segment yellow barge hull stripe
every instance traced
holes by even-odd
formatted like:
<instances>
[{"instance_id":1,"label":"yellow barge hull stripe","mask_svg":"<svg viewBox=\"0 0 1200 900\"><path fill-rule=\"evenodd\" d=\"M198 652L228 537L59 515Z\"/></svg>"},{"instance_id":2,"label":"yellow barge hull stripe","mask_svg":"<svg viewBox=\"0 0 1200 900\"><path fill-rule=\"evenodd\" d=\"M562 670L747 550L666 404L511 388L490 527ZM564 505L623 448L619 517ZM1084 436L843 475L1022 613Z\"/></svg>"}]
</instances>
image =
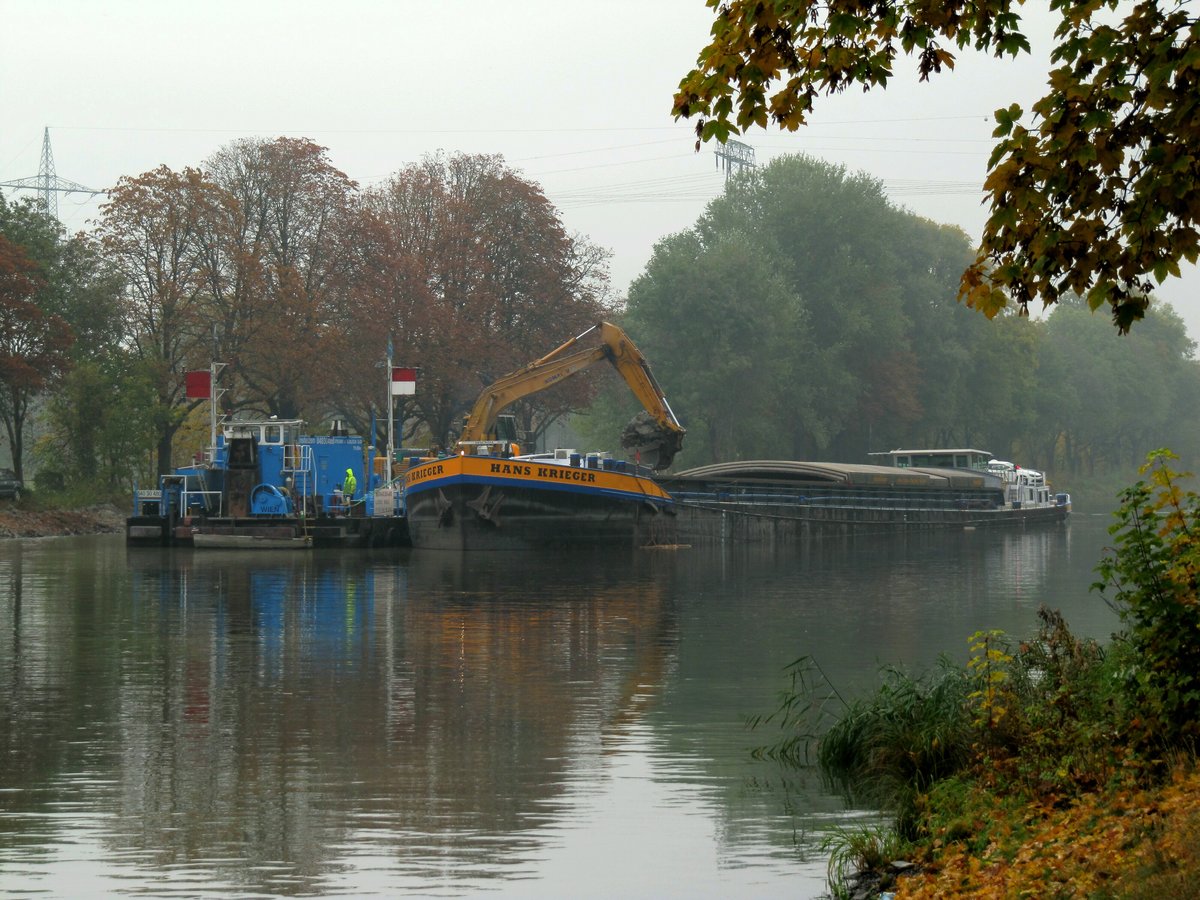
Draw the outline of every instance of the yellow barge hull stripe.
<instances>
[{"instance_id":1,"label":"yellow barge hull stripe","mask_svg":"<svg viewBox=\"0 0 1200 900\"><path fill-rule=\"evenodd\" d=\"M442 486L449 482L464 483L495 484L516 487L574 490L670 504L674 499L653 480L629 473L527 461L504 460L486 457L459 456L446 458L414 467L405 476L405 491L416 493Z\"/></svg>"}]
</instances>

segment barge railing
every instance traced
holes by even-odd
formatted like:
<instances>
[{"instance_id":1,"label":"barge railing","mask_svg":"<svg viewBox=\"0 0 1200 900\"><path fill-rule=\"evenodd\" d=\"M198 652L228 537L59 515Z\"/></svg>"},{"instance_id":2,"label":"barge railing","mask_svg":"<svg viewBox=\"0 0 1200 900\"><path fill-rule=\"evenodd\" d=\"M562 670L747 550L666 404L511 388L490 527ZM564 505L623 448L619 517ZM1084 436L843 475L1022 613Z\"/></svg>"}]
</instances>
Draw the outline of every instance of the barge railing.
<instances>
[{"instance_id":1,"label":"barge railing","mask_svg":"<svg viewBox=\"0 0 1200 900\"><path fill-rule=\"evenodd\" d=\"M1003 494L996 490L962 491L918 490L885 491L872 487L858 489L842 486L826 489L811 485L789 488L773 485L764 491L763 486L716 484L695 490L688 490L676 484L664 485L675 500L684 504L759 505L843 508L906 509L998 509L1004 506Z\"/></svg>"}]
</instances>

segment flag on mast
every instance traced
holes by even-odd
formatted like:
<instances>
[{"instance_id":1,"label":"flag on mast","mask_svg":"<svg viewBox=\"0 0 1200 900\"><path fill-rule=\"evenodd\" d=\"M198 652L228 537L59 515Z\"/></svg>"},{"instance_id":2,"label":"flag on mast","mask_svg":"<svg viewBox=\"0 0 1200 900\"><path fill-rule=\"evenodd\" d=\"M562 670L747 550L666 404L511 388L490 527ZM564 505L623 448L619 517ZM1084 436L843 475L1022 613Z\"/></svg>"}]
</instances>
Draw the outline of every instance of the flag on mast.
<instances>
[{"instance_id":1,"label":"flag on mast","mask_svg":"<svg viewBox=\"0 0 1200 900\"><path fill-rule=\"evenodd\" d=\"M415 395L416 369L409 367L391 367L391 395Z\"/></svg>"},{"instance_id":2,"label":"flag on mast","mask_svg":"<svg viewBox=\"0 0 1200 900\"><path fill-rule=\"evenodd\" d=\"M185 393L186 399L212 399L212 385L211 372L207 370L197 370L185 372Z\"/></svg>"}]
</instances>

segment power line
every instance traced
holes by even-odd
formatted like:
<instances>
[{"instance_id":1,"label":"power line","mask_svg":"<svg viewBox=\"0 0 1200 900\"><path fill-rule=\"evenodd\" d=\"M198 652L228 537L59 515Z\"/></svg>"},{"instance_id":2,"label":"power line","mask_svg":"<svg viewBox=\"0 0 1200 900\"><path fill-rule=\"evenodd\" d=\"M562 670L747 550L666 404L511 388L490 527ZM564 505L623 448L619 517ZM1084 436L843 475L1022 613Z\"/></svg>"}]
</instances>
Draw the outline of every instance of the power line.
<instances>
[{"instance_id":1,"label":"power line","mask_svg":"<svg viewBox=\"0 0 1200 900\"><path fill-rule=\"evenodd\" d=\"M569 133L679 131L694 134L693 125L683 122L673 124L649 126L599 126L577 127L451 129L398 128L394 129L371 128L367 129L307 128L294 129L256 128L191 128L127 126L57 125L56 130L116 132L165 133L260 134L370 134L390 135L451 134ZM987 115L973 114L942 116L833 120L806 123L805 129L841 125L859 125L978 120L992 122L990 110Z\"/></svg>"}]
</instances>

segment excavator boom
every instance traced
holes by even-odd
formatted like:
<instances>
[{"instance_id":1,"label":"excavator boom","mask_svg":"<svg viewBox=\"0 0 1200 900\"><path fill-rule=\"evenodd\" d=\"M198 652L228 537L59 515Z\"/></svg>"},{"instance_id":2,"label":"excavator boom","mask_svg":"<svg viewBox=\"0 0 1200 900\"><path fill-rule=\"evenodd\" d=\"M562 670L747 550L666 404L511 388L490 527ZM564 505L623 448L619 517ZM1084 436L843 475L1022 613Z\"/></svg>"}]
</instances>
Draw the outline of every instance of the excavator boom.
<instances>
[{"instance_id":1,"label":"excavator boom","mask_svg":"<svg viewBox=\"0 0 1200 900\"><path fill-rule=\"evenodd\" d=\"M480 395L467 418L460 440L460 447L494 439L497 418L504 409L518 400L546 389L588 368L601 360L606 360L615 367L645 409L648 419L634 431L626 428L627 447L656 457L655 468L666 468L680 448L685 431L671 409L644 356L620 328L610 323L601 322L537 360L489 385ZM598 332L599 345L577 349L581 341L593 333Z\"/></svg>"}]
</instances>

